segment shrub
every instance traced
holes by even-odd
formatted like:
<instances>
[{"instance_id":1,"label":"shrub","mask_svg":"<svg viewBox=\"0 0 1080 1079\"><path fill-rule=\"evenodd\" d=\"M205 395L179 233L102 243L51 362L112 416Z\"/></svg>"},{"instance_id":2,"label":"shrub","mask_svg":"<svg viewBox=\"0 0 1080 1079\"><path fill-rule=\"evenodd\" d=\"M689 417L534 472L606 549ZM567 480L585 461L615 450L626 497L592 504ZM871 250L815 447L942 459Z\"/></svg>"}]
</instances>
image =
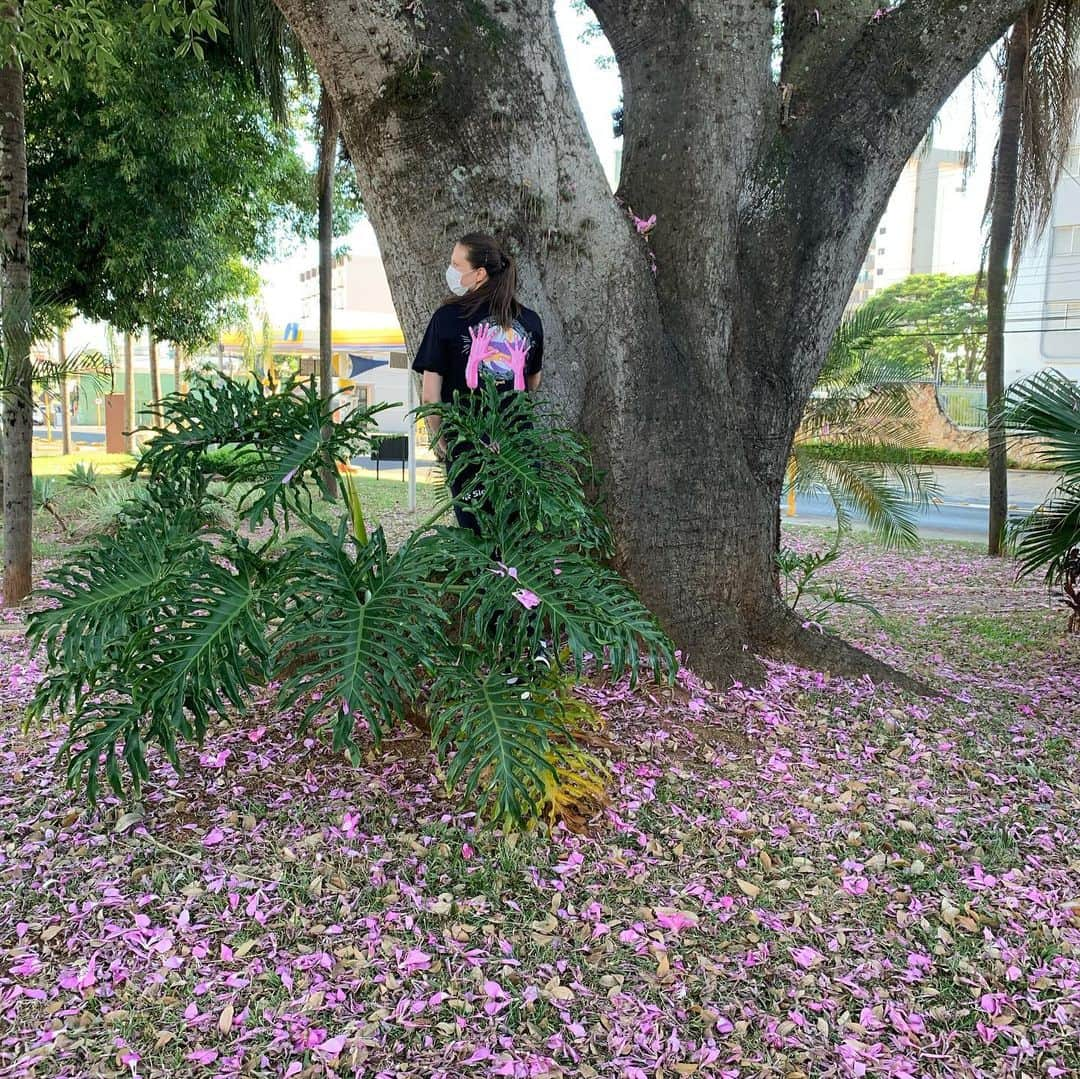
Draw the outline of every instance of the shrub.
<instances>
[{"instance_id":1,"label":"shrub","mask_svg":"<svg viewBox=\"0 0 1080 1079\"><path fill-rule=\"evenodd\" d=\"M93 464L86 464L82 462L77 462L67 476L67 484L74 488L93 492L97 490L99 477Z\"/></svg>"},{"instance_id":2,"label":"shrub","mask_svg":"<svg viewBox=\"0 0 1080 1079\"><path fill-rule=\"evenodd\" d=\"M393 552L379 528L368 533L351 484L343 484L344 511L334 523L316 514L313 492L334 498L325 477L370 441L375 409L355 411L337 425L310 384L266 398L259 387L223 379L161 402L162 421L135 468L148 479L143 495L118 514L114 526L55 570L45 596L53 605L31 616L29 636L48 661L30 713L62 712L71 724L64 750L69 780L97 798L102 773L114 792L123 792L125 768L136 791L149 774L146 747L153 742L179 768L181 741L204 742L213 717L229 717L249 703L255 686L274 683L282 706L297 706L306 725L326 726L336 747L357 758L356 723L365 724L377 746L390 728L420 711L449 778L491 818L524 823L560 800L559 788L588 789L599 769L574 741L565 681L602 656L610 677L637 676L642 653L657 676L675 672L674 648L627 585L601 561L611 547L607 526L583 493L587 454L576 435L549 424L525 393L502 399L491 385L458 406L437 406L455 457L451 478L473 474L461 497L485 485L488 503L478 510L482 535L434 525L449 507L444 505ZM235 481L239 512L251 527L270 522L275 536L257 544L233 527L208 526L209 481L203 464L208 450L222 446L248 446L244 479ZM293 517L306 527L288 532Z\"/></svg>"}]
</instances>

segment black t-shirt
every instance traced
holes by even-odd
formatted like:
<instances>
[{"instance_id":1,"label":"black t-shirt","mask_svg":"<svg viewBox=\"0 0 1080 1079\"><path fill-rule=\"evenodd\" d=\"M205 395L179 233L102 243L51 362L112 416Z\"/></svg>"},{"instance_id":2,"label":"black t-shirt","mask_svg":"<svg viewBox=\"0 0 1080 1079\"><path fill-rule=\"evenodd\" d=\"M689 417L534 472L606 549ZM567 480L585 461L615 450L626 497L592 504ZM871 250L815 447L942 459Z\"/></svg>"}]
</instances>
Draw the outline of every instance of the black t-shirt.
<instances>
[{"instance_id":1,"label":"black t-shirt","mask_svg":"<svg viewBox=\"0 0 1080 1079\"><path fill-rule=\"evenodd\" d=\"M477 386L481 377L494 377L500 390L511 391L515 389L514 353L526 346L522 376L526 379L541 370L543 358L543 330L541 320L534 310L522 307L508 332L491 318L489 306L485 305L467 318L460 304L448 304L439 308L431 319L413 364L413 370L419 372L431 371L442 376L442 401L452 404L454 391L473 392L468 383L470 353L474 350L470 329L479 329L490 334L490 340L483 350L477 349Z\"/></svg>"}]
</instances>

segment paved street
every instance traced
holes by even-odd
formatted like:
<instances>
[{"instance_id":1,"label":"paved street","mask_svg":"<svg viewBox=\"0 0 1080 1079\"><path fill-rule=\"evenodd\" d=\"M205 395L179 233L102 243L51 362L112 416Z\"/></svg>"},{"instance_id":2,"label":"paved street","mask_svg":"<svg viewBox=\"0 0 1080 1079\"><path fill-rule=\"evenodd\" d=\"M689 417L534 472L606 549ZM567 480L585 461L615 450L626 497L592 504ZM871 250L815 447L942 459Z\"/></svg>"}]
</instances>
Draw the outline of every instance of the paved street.
<instances>
[{"instance_id":1,"label":"paved street","mask_svg":"<svg viewBox=\"0 0 1080 1079\"><path fill-rule=\"evenodd\" d=\"M940 467L933 470L942 490L940 503L923 512L920 517L920 534L925 538L936 538L981 540L985 538L988 526L988 504L989 484L987 472L977 469ZM1055 474L1047 472L1011 470L1009 474L1009 512L1025 513L1039 504L1056 483ZM826 498L800 498L797 503L797 512L794 518L784 517L784 522L816 524L825 523L834 518L832 503Z\"/></svg>"}]
</instances>

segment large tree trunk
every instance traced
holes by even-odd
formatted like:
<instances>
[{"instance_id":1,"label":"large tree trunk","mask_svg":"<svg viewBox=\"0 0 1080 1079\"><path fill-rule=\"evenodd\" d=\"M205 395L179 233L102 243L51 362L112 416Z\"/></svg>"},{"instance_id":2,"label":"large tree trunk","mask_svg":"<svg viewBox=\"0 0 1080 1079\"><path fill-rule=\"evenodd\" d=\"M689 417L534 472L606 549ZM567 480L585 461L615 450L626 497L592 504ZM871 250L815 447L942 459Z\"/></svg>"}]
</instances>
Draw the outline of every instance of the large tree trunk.
<instances>
[{"instance_id":1,"label":"large tree trunk","mask_svg":"<svg viewBox=\"0 0 1080 1079\"><path fill-rule=\"evenodd\" d=\"M620 565L699 671L716 676L754 673L753 652L779 648L797 658L880 672L872 662L835 642L810 641L779 601L773 584L778 505L791 441L870 240L897 177L943 100L1023 7L1012 0L911 0L879 18L873 0L791 2L780 87L771 78L774 5L755 0L590 0L619 61L626 98L621 200L613 198L577 107L549 0L489 0L389 7L380 0L278 0L333 96L408 338L415 345L443 291L442 271L455 238L472 227L494 231L507 240L522 265L523 298L545 319L546 390L591 439L598 464L605 470ZM631 215L657 223L643 236Z\"/></svg>"},{"instance_id":2,"label":"large tree trunk","mask_svg":"<svg viewBox=\"0 0 1080 1079\"><path fill-rule=\"evenodd\" d=\"M71 414L70 409L70 388L69 379L63 375L60 380L60 394L62 410L62 453L67 456L72 453ZM60 329L57 336L57 351L58 359L61 370L66 366L67 359L66 352L66 343L64 331Z\"/></svg>"},{"instance_id":3,"label":"large tree trunk","mask_svg":"<svg viewBox=\"0 0 1080 1079\"><path fill-rule=\"evenodd\" d=\"M1016 22L1009 37L998 144L994 167L993 193L987 261L987 306L986 383L988 414L989 515L988 554L1002 554L1002 537L1007 518L1007 438L1000 407L1004 389L1004 329L1008 282L1008 259L1012 244L1017 201L1017 185L1024 92L1029 40L1029 13L1025 12Z\"/></svg>"},{"instance_id":4,"label":"large tree trunk","mask_svg":"<svg viewBox=\"0 0 1080 1079\"><path fill-rule=\"evenodd\" d=\"M340 136L340 122L332 101L324 88L321 92L318 110L320 143L317 177L318 188L319 302L319 356L318 379L319 392L323 400L329 400L333 393L332 346L333 246L333 195L338 143ZM336 493L336 477L328 471L323 478L330 492Z\"/></svg>"},{"instance_id":5,"label":"large tree trunk","mask_svg":"<svg viewBox=\"0 0 1080 1079\"><path fill-rule=\"evenodd\" d=\"M32 462L33 415L30 350L30 271L28 242L27 183L23 72L20 64L15 60L0 69L0 196L3 200L3 244L0 288L2 292L6 370L3 416L4 499L3 508L4 558L4 602L9 606L20 602L29 594L32 584L32 525L33 503Z\"/></svg>"},{"instance_id":6,"label":"large tree trunk","mask_svg":"<svg viewBox=\"0 0 1080 1079\"><path fill-rule=\"evenodd\" d=\"M126 452L131 453L134 449L134 432L136 425L135 392L135 383L133 361L133 342L131 333L124 333L124 391L125 401L125 421L124 446Z\"/></svg>"}]
</instances>

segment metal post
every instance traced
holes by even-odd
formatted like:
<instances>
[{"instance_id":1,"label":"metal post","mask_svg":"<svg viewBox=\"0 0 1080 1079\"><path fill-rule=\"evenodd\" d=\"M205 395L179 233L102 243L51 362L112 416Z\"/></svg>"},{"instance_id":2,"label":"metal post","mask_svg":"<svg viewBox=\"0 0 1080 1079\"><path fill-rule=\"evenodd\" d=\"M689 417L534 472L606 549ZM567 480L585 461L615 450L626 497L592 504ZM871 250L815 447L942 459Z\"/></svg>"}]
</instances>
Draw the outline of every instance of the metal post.
<instances>
[{"instance_id":1,"label":"metal post","mask_svg":"<svg viewBox=\"0 0 1080 1079\"><path fill-rule=\"evenodd\" d=\"M414 413L415 403L414 377L412 371L407 371L408 439L408 507L410 511L415 511L416 507L416 417Z\"/></svg>"}]
</instances>

